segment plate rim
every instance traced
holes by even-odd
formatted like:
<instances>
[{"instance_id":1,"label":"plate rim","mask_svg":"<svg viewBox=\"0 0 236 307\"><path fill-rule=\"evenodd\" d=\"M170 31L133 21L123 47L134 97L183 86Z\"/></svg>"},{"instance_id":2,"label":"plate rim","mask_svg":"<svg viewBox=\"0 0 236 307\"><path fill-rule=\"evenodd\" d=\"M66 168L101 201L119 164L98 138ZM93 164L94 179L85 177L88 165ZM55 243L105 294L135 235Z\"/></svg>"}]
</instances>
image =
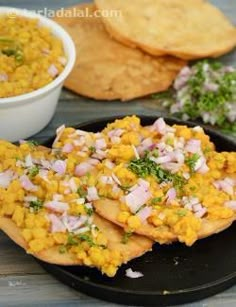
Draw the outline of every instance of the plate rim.
<instances>
[{"instance_id":1,"label":"plate rim","mask_svg":"<svg viewBox=\"0 0 236 307\"><path fill-rule=\"evenodd\" d=\"M236 270L229 274L214 281L205 283L196 287L186 288L182 290L175 290L165 293L158 291L146 291L139 290L136 293L135 290L118 288L98 283L85 279L79 275L74 275L69 271L65 270L67 266L61 266L40 261L36 259L45 269L47 271L58 279L63 282L62 278L57 276L60 274L66 274L67 277L77 281L85 286L95 288L98 290L106 291L110 291L114 294L120 295L120 294L138 297L147 296L152 300L155 297L163 298L163 302L159 304L161 306L169 304L169 299L180 297L181 293L188 296L194 295L201 291L205 292L211 290L209 294L203 294L198 296L202 299L220 292L230 287L236 283ZM153 120L153 122L160 117L164 119L167 123L174 124L186 125L190 127L199 126L203 128L207 135L216 137L226 142L236 149L236 142L222 133L199 123L191 121L185 121L181 119L165 116L154 115L126 114L127 115L122 114L120 115L116 115L101 117L80 122L76 124L71 124L68 126L78 129L83 129L83 127L95 124L106 123L107 124L117 119L121 119L127 116L135 115L141 119L141 123L144 120ZM186 298L175 302L179 304L196 301L197 299ZM102 298L99 294L97 295L85 290L80 290L83 292L94 297ZM49 139L44 141L43 144L52 144L55 137L55 135ZM121 304L123 301L121 297L119 300L115 300L112 302ZM55 269L56 273L52 273L52 269ZM70 287L76 288L71 283ZM103 299L109 301L113 301L106 298ZM154 304L147 302L149 306ZM215 288L219 289L214 291ZM126 300L130 301L130 298Z\"/></svg>"}]
</instances>

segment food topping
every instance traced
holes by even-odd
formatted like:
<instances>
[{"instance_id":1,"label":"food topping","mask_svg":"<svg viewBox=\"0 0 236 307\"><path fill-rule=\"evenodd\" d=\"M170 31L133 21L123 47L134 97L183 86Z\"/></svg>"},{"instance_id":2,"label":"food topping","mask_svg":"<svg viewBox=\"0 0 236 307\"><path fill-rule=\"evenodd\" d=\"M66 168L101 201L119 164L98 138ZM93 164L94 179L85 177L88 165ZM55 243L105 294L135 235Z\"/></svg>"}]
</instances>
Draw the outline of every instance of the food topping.
<instances>
[{"instance_id":1,"label":"food topping","mask_svg":"<svg viewBox=\"0 0 236 307\"><path fill-rule=\"evenodd\" d=\"M43 87L54 80L64 69L67 62L64 53L62 42L52 34L50 29L42 26L37 19L28 18L20 16L13 18L3 14L0 18L0 98L5 98L28 93Z\"/></svg>"},{"instance_id":2,"label":"food topping","mask_svg":"<svg viewBox=\"0 0 236 307\"><path fill-rule=\"evenodd\" d=\"M176 79L172 88L166 92L154 95L153 97L163 102L165 106L169 107L171 113L180 117L185 120L191 120L202 119L203 123L220 126L219 127L232 133L236 131L236 95L235 91L236 75L235 67L229 66L224 66L219 62L203 60L190 67L187 66L182 69Z\"/></svg>"}]
</instances>

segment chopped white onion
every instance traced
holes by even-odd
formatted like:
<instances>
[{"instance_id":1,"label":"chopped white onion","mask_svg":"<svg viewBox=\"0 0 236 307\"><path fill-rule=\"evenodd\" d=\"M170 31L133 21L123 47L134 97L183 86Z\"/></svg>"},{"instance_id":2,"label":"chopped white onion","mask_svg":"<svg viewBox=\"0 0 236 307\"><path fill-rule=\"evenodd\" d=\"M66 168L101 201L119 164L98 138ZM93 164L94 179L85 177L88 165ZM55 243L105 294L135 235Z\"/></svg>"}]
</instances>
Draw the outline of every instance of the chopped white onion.
<instances>
[{"instance_id":1,"label":"chopped white onion","mask_svg":"<svg viewBox=\"0 0 236 307\"><path fill-rule=\"evenodd\" d=\"M88 187L87 192L88 193L87 196L88 201L94 201L99 199L99 198L96 187Z\"/></svg>"},{"instance_id":2,"label":"chopped white onion","mask_svg":"<svg viewBox=\"0 0 236 307\"><path fill-rule=\"evenodd\" d=\"M32 195L28 195L30 196L25 196L24 199L25 202L37 201L37 197Z\"/></svg>"},{"instance_id":3,"label":"chopped white onion","mask_svg":"<svg viewBox=\"0 0 236 307\"><path fill-rule=\"evenodd\" d=\"M115 182L120 186L122 185L120 181L117 176L113 173L112 172L112 177Z\"/></svg>"},{"instance_id":4,"label":"chopped white onion","mask_svg":"<svg viewBox=\"0 0 236 307\"><path fill-rule=\"evenodd\" d=\"M143 208L136 214L139 217L143 223L144 222L146 221L149 216L150 218L150 216L152 212L152 208L148 206L147 206Z\"/></svg>"},{"instance_id":5,"label":"chopped white onion","mask_svg":"<svg viewBox=\"0 0 236 307\"><path fill-rule=\"evenodd\" d=\"M174 188L170 188L167 192L166 197L167 195L167 203L171 203L171 201L173 201L176 197L177 196L176 189Z\"/></svg>"},{"instance_id":6,"label":"chopped white onion","mask_svg":"<svg viewBox=\"0 0 236 307\"><path fill-rule=\"evenodd\" d=\"M65 226L61 220L57 215L53 214L48 214L47 216L51 223L51 231L52 233L59 232L64 232L66 231L66 227Z\"/></svg>"},{"instance_id":7,"label":"chopped white onion","mask_svg":"<svg viewBox=\"0 0 236 307\"><path fill-rule=\"evenodd\" d=\"M234 200L230 200L232 201L227 201L225 202L225 206L231 209L236 210L236 201Z\"/></svg>"},{"instance_id":8,"label":"chopped white onion","mask_svg":"<svg viewBox=\"0 0 236 307\"><path fill-rule=\"evenodd\" d=\"M4 189L8 188L8 187L13 179L14 175L14 173L12 171L8 170L7 171L0 173L0 187L2 188L6 188Z\"/></svg>"},{"instance_id":9,"label":"chopped white onion","mask_svg":"<svg viewBox=\"0 0 236 307\"><path fill-rule=\"evenodd\" d=\"M28 176L27 175L23 175L20 177L20 181L21 185L25 190L30 191L37 191L38 189L38 187L32 183Z\"/></svg>"},{"instance_id":10,"label":"chopped white onion","mask_svg":"<svg viewBox=\"0 0 236 307\"><path fill-rule=\"evenodd\" d=\"M136 213L140 208L142 206L150 199L151 195L150 191L149 190L149 183L144 180L140 181L139 180L138 186L127 195L125 197L125 201L127 205L130 209L132 213Z\"/></svg>"},{"instance_id":11,"label":"chopped white onion","mask_svg":"<svg viewBox=\"0 0 236 307\"><path fill-rule=\"evenodd\" d=\"M64 145L62 149L62 152L65 153L71 153L73 151L74 147L72 144L67 143L67 144Z\"/></svg>"},{"instance_id":12,"label":"chopped white onion","mask_svg":"<svg viewBox=\"0 0 236 307\"><path fill-rule=\"evenodd\" d=\"M113 178L110 176L101 176L99 179L99 181L103 184L111 185L114 184Z\"/></svg>"},{"instance_id":13,"label":"chopped white onion","mask_svg":"<svg viewBox=\"0 0 236 307\"><path fill-rule=\"evenodd\" d=\"M201 141L197 139L190 139L187 143L185 147L185 150L188 152L193 153L197 153L201 151Z\"/></svg>"},{"instance_id":14,"label":"chopped white onion","mask_svg":"<svg viewBox=\"0 0 236 307\"><path fill-rule=\"evenodd\" d=\"M135 271L134 271L130 268L126 270L126 276L130 278L139 278L144 276L141 272Z\"/></svg>"},{"instance_id":15,"label":"chopped white onion","mask_svg":"<svg viewBox=\"0 0 236 307\"><path fill-rule=\"evenodd\" d=\"M8 80L8 75L5 73L0 73L0 82L7 82Z\"/></svg>"},{"instance_id":16,"label":"chopped white onion","mask_svg":"<svg viewBox=\"0 0 236 307\"><path fill-rule=\"evenodd\" d=\"M28 168L32 167L33 165L33 163L32 158L30 154L28 154L25 158L25 167Z\"/></svg>"},{"instance_id":17,"label":"chopped white onion","mask_svg":"<svg viewBox=\"0 0 236 307\"><path fill-rule=\"evenodd\" d=\"M53 170L60 175L64 175L66 171L67 164L65 160L55 160L57 161L53 162L52 166L52 170Z\"/></svg>"},{"instance_id":18,"label":"chopped white onion","mask_svg":"<svg viewBox=\"0 0 236 307\"><path fill-rule=\"evenodd\" d=\"M202 207L202 208L194 213L194 215L198 218L202 218L205 214L207 211L208 210L204 207Z\"/></svg>"},{"instance_id":19,"label":"chopped white onion","mask_svg":"<svg viewBox=\"0 0 236 307\"><path fill-rule=\"evenodd\" d=\"M55 145L60 139L65 129L65 125L61 125L61 126L57 128L56 133L57 136L56 137L52 145L53 148Z\"/></svg>"},{"instance_id":20,"label":"chopped white onion","mask_svg":"<svg viewBox=\"0 0 236 307\"><path fill-rule=\"evenodd\" d=\"M84 162L80 163L80 164L76 166L75 171L75 175L79 177L83 176L90 171L93 167L90 163L86 162Z\"/></svg>"},{"instance_id":21,"label":"chopped white onion","mask_svg":"<svg viewBox=\"0 0 236 307\"><path fill-rule=\"evenodd\" d=\"M57 76L59 74L59 70L57 68L54 64L51 64L48 69L48 71L49 75L53 78Z\"/></svg>"},{"instance_id":22,"label":"chopped white onion","mask_svg":"<svg viewBox=\"0 0 236 307\"><path fill-rule=\"evenodd\" d=\"M135 158L138 159L140 158L139 154L135 146L133 145L132 144L132 148L134 152Z\"/></svg>"},{"instance_id":23,"label":"chopped white onion","mask_svg":"<svg viewBox=\"0 0 236 307\"><path fill-rule=\"evenodd\" d=\"M67 203L54 200L47 202L44 204L44 207L51 210L55 212L62 213L66 212L69 208L69 205Z\"/></svg>"},{"instance_id":24,"label":"chopped white onion","mask_svg":"<svg viewBox=\"0 0 236 307\"><path fill-rule=\"evenodd\" d=\"M106 142L104 138L100 138L102 139L97 139L95 142L95 148L98 149L105 149L107 146Z\"/></svg>"},{"instance_id":25,"label":"chopped white onion","mask_svg":"<svg viewBox=\"0 0 236 307\"><path fill-rule=\"evenodd\" d=\"M160 118L156 120L152 126L152 128L162 135L164 135L166 133L167 127L167 126L163 118Z\"/></svg>"}]
</instances>

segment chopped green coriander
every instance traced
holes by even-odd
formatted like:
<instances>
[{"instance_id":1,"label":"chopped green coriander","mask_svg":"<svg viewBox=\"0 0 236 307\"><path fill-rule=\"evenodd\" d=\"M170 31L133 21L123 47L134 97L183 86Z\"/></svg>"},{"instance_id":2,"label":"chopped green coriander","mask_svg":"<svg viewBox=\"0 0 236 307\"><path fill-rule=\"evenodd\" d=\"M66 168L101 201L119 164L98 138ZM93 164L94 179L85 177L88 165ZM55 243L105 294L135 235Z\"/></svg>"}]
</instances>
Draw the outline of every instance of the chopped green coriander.
<instances>
[{"instance_id":1,"label":"chopped green coriander","mask_svg":"<svg viewBox=\"0 0 236 307\"><path fill-rule=\"evenodd\" d=\"M123 244L127 244L128 242L130 237L132 236L132 232L124 232L124 233L122 237L121 243Z\"/></svg>"},{"instance_id":2,"label":"chopped green coriander","mask_svg":"<svg viewBox=\"0 0 236 307\"><path fill-rule=\"evenodd\" d=\"M67 245L71 246L76 245L79 243L77 238L72 234L69 234L67 238Z\"/></svg>"},{"instance_id":3,"label":"chopped green coriander","mask_svg":"<svg viewBox=\"0 0 236 307\"><path fill-rule=\"evenodd\" d=\"M30 201L29 205L30 209L31 207L35 213L39 212L40 208L41 210L43 206L43 201L41 200L38 200L34 201Z\"/></svg>"},{"instance_id":4,"label":"chopped green coriander","mask_svg":"<svg viewBox=\"0 0 236 307\"><path fill-rule=\"evenodd\" d=\"M185 182L185 179L181 176L177 174L173 174L170 172L166 170L161 168L160 165L156 164L155 162L146 157L143 158L131 160L128 166L128 168L138 176L144 178L145 178L150 175L154 176L158 181L159 183L166 182L173 182L174 186L177 188L181 188Z\"/></svg>"},{"instance_id":5,"label":"chopped green coriander","mask_svg":"<svg viewBox=\"0 0 236 307\"><path fill-rule=\"evenodd\" d=\"M67 249L65 245L61 245L60 247L59 245L59 253L61 254L65 254L67 251Z\"/></svg>"},{"instance_id":6,"label":"chopped green coriander","mask_svg":"<svg viewBox=\"0 0 236 307\"><path fill-rule=\"evenodd\" d=\"M36 166L31 167L28 171L30 179L31 178L36 177L34 176L38 175L39 171L39 167L35 165Z\"/></svg>"},{"instance_id":7,"label":"chopped green coriander","mask_svg":"<svg viewBox=\"0 0 236 307\"><path fill-rule=\"evenodd\" d=\"M9 37L1 36L0 37L0 43L9 44L11 44L15 43L15 40Z\"/></svg>"},{"instance_id":8,"label":"chopped green coriander","mask_svg":"<svg viewBox=\"0 0 236 307\"><path fill-rule=\"evenodd\" d=\"M144 155L145 158L150 158L151 156L156 157L160 156L159 155L158 149L153 149L155 150L145 150Z\"/></svg>"},{"instance_id":9,"label":"chopped green coriander","mask_svg":"<svg viewBox=\"0 0 236 307\"><path fill-rule=\"evenodd\" d=\"M223 66L220 62L208 60L202 60L190 67L185 69L184 75L180 73L177 77L174 86L166 92L151 96L162 103L164 106L169 108L171 113L186 120L187 119L195 120L200 119L205 123L217 126L227 133L236 134L236 117L235 113L236 97L235 85L236 83L236 71L234 67L230 66ZM178 86L178 80L180 81Z\"/></svg>"},{"instance_id":10,"label":"chopped green coriander","mask_svg":"<svg viewBox=\"0 0 236 307\"><path fill-rule=\"evenodd\" d=\"M203 149L203 153L206 154L207 154L213 150L208 146L207 146Z\"/></svg>"},{"instance_id":11,"label":"chopped green coriander","mask_svg":"<svg viewBox=\"0 0 236 307\"><path fill-rule=\"evenodd\" d=\"M28 142L27 140L27 144L32 148L33 148L39 145L39 143L37 141L33 140L29 140Z\"/></svg>"},{"instance_id":12,"label":"chopped green coriander","mask_svg":"<svg viewBox=\"0 0 236 307\"><path fill-rule=\"evenodd\" d=\"M162 201L162 197L156 197L151 200L151 205L156 205L156 204L161 202Z\"/></svg>"},{"instance_id":13,"label":"chopped green coriander","mask_svg":"<svg viewBox=\"0 0 236 307\"><path fill-rule=\"evenodd\" d=\"M80 234L79 236L78 234L78 238L82 241L86 241L89 245L90 246L95 246L95 242L94 244L93 240L90 235L86 234Z\"/></svg>"},{"instance_id":14,"label":"chopped green coriander","mask_svg":"<svg viewBox=\"0 0 236 307\"><path fill-rule=\"evenodd\" d=\"M186 210L182 209L183 210L179 210L175 213L179 216L182 217L186 216L187 212Z\"/></svg>"},{"instance_id":15,"label":"chopped green coriander","mask_svg":"<svg viewBox=\"0 0 236 307\"><path fill-rule=\"evenodd\" d=\"M77 195L78 193L81 198L86 198L87 194L87 190L86 187L82 186L78 187L77 191Z\"/></svg>"},{"instance_id":16,"label":"chopped green coriander","mask_svg":"<svg viewBox=\"0 0 236 307\"><path fill-rule=\"evenodd\" d=\"M85 211L88 216L92 216L94 211L93 208L89 208L85 206L84 207Z\"/></svg>"},{"instance_id":17,"label":"chopped green coriander","mask_svg":"<svg viewBox=\"0 0 236 307\"><path fill-rule=\"evenodd\" d=\"M195 153L193 155L185 159L185 162L189 168L191 172L195 172L194 171L196 164L200 157L199 154Z\"/></svg>"},{"instance_id":18,"label":"chopped green coriander","mask_svg":"<svg viewBox=\"0 0 236 307\"><path fill-rule=\"evenodd\" d=\"M171 91L168 90L168 91L158 93L152 94L151 98L152 97L154 99L168 99L172 97L172 95Z\"/></svg>"},{"instance_id":19,"label":"chopped green coriander","mask_svg":"<svg viewBox=\"0 0 236 307\"><path fill-rule=\"evenodd\" d=\"M118 185L120 189L124 191L125 192L129 192L129 191L131 187L132 186L124 185Z\"/></svg>"},{"instance_id":20,"label":"chopped green coriander","mask_svg":"<svg viewBox=\"0 0 236 307\"><path fill-rule=\"evenodd\" d=\"M90 153L92 154L96 152L96 148L94 146L90 146L89 149Z\"/></svg>"}]
</instances>

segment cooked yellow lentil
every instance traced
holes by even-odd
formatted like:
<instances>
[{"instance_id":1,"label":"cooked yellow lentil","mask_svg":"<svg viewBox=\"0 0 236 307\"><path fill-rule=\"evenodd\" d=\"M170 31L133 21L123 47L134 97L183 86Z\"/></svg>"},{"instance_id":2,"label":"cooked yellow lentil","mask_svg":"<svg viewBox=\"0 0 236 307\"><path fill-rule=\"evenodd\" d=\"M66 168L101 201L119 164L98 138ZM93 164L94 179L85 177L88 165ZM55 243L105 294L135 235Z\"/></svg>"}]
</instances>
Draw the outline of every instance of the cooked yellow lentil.
<instances>
[{"instance_id":1,"label":"cooked yellow lentil","mask_svg":"<svg viewBox=\"0 0 236 307\"><path fill-rule=\"evenodd\" d=\"M170 233L174 233L180 241L190 245L197 239L197 234L201 227L203 218L210 220L230 218L235 214L233 208L224 204L235 202L236 152L216 152L213 143L200 127L194 128L179 125L175 125L163 134L154 129L141 126L139 117L133 116L117 120L109 125L99 134L89 133L82 135L71 128L66 128L55 146L57 148L64 148L70 144L73 149L68 153L64 153L68 160L68 164L73 165L71 171L75 171L77 165L82 162L86 162L93 157L99 157L86 148L96 145L96 139L103 139L106 145L101 149L106 153L104 157L100 154L100 161L95 168L86 170L94 181L90 183L96 186L99 196L120 201L120 212L117 217L117 221L126 225L127 231L134 231L142 226L139 211L145 207L151 207L152 211L146 222L157 227L166 227ZM174 180L161 181L151 174L143 176L130 167L131 161L136 159L136 168L140 167L143 156L147 154L155 161L160 155L168 158L168 152L164 155L158 147L159 142L170 151L181 151L176 155L172 153L173 159L179 158L184 160L180 165L178 171L174 170L174 162L170 162L170 166ZM127 204L127 196L135 186L139 185L140 178L144 179L148 185L151 196L134 212ZM225 188L217 187L218 182L225 181L233 186L230 192ZM203 159L202 173L192 169L199 159ZM194 149L198 153L192 153L185 150L184 146L194 147L191 142L199 144ZM165 238L156 238L159 243L166 243L170 239L167 231ZM168 201L168 193L174 189L176 196ZM174 147L179 141L181 149ZM145 143L149 143L149 147L144 148ZM136 150L140 152L138 160ZM160 166L168 166L166 162ZM173 184L177 180L177 187ZM149 149L155 147L154 151ZM178 188L178 181L181 186ZM80 141L84 138L84 142Z\"/></svg>"},{"instance_id":2,"label":"cooked yellow lentil","mask_svg":"<svg viewBox=\"0 0 236 307\"><path fill-rule=\"evenodd\" d=\"M51 32L51 30L40 25L38 20L24 17L16 16L14 19L4 15L0 15L0 98L12 97L34 91L46 85L62 72L66 63L66 60L63 47L61 40L55 37Z\"/></svg>"},{"instance_id":3,"label":"cooked yellow lentil","mask_svg":"<svg viewBox=\"0 0 236 307\"><path fill-rule=\"evenodd\" d=\"M143 127L138 117L132 116L111 123L102 131L98 133L87 132L62 126L57 131L57 135L52 151L46 150L27 142L18 146L0 140L0 216L6 216L12 219L20 229L22 234L28 245L28 251L34 253L55 246L81 260L83 264L97 267L109 276L114 276L118 266L123 262L122 255L118 252L108 248L109 235L99 230L93 222L93 209L92 202L100 198L119 200L120 206L117 221L124 224L127 232L133 232L146 223L163 229L161 236L156 238L159 243L169 242L173 234L182 242L191 245L196 241L198 232L204 220L227 219L235 215L235 188L236 152L216 152L213 143L200 127L190 128L183 126L168 127L162 120L149 127Z\"/></svg>"}]
</instances>

